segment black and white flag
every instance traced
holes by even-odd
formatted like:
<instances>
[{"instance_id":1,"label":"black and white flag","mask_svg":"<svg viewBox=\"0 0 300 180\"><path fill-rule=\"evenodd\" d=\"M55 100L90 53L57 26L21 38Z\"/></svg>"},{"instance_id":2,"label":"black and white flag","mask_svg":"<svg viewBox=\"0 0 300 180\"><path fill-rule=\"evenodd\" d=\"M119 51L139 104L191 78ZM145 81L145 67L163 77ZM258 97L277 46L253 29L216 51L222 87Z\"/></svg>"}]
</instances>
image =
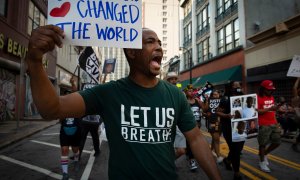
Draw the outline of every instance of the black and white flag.
<instances>
[{"instance_id":1,"label":"black and white flag","mask_svg":"<svg viewBox=\"0 0 300 180\"><path fill-rule=\"evenodd\" d=\"M99 75L100 77L99 68L99 62L97 57L92 47L86 47L84 51L81 54L79 58L79 64L82 69L91 77L91 82L89 83L95 84L99 84Z\"/></svg>"}]
</instances>

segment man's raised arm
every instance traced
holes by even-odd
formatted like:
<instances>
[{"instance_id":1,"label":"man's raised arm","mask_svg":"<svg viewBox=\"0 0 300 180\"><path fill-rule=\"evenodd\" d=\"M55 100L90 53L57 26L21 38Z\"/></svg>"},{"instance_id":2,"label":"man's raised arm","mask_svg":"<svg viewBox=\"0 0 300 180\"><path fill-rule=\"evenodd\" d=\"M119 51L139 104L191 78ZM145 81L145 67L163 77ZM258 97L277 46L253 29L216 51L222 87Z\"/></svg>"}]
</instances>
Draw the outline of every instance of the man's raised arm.
<instances>
[{"instance_id":1,"label":"man's raised arm","mask_svg":"<svg viewBox=\"0 0 300 180\"><path fill-rule=\"evenodd\" d=\"M84 114L85 110L85 106L84 102L82 98L78 93L74 93L64 96L58 96L54 87L48 78L47 74L43 67L42 60L44 54L50 51L54 50L55 46L62 47L62 43L61 38L64 38L64 32L58 27L51 25L47 25L33 30L30 38L28 48L28 52L26 57L26 61L28 69L27 71L30 78L31 89L34 102L43 118L49 119L53 119L69 117L80 117Z\"/></svg>"}]
</instances>

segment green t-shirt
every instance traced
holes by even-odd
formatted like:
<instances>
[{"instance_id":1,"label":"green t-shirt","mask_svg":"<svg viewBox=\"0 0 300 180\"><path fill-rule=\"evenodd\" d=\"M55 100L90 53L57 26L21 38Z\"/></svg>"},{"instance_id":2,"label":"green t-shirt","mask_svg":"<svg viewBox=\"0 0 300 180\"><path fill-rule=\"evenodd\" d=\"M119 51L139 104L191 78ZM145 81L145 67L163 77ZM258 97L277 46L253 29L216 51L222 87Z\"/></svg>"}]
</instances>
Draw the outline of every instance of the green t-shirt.
<instances>
[{"instance_id":1,"label":"green t-shirt","mask_svg":"<svg viewBox=\"0 0 300 180\"><path fill-rule=\"evenodd\" d=\"M177 177L175 169L175 156L173 144L176 132L176 123L183 133L192 129L196 126L194 118L189 105L183 93L175 86L161 80L154 88L144 88L136 84L128 78L124 78L119 80L96 86L96 87L79 92L85 101L86 109L86 114L100 114L104 121L110 150L109 165L109 178L115 180L148 180L152 179L173 180Z\"/></svg>"}]
</instances>

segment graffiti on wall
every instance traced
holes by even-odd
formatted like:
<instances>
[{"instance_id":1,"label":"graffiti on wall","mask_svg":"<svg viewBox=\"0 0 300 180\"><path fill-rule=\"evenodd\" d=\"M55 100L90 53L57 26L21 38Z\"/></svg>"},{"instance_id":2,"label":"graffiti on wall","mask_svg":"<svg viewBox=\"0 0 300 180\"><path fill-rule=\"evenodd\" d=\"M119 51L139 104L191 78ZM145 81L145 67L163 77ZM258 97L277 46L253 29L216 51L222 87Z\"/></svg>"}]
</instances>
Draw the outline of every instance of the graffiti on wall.
<instances>
[{"instance_id":1,"label":"graffiti on wall","mask_svg":"<svg viewBox=\"0 0 300 180\"><path fill-rule=\"evenodd\" d=\"M33 101L31 88L30 87L30 80L28 77L26 80L26 95L25 102L26 100L25 107L25 117L27 117L39 115L39 114L35 105Z\"/></svg>"},{"instance_id":2,"label":"graffiti on wall","mask_svg":"<svg viewBox=\"0 0 300 180\"><path fill-rule=\"evenodd\" d=\"M15 119L16 97L16 76L8 71L4 69L0 69L0 121L10 120Z\"/></svg>"}]
</instances>

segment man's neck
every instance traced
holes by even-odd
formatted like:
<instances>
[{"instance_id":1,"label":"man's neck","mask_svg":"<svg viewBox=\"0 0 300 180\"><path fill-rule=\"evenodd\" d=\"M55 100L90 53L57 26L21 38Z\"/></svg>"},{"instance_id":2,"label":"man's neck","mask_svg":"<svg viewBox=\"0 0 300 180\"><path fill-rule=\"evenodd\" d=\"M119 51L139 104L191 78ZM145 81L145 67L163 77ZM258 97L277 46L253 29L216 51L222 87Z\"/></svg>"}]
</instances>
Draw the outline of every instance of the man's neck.
<instances>
[{"instance_id":1,"label":"man's neck","mask_svg":"<svg viewBox=\"0 0 300 180\"><path fill-rule=\"evenodd\" d=\"M131 80L140 86L146 88L151 88L156 86L159 81L156 77L152 77L140 75L139 76L131 74L130 73L129 77Z\"/></svg>"}]
</instances>

